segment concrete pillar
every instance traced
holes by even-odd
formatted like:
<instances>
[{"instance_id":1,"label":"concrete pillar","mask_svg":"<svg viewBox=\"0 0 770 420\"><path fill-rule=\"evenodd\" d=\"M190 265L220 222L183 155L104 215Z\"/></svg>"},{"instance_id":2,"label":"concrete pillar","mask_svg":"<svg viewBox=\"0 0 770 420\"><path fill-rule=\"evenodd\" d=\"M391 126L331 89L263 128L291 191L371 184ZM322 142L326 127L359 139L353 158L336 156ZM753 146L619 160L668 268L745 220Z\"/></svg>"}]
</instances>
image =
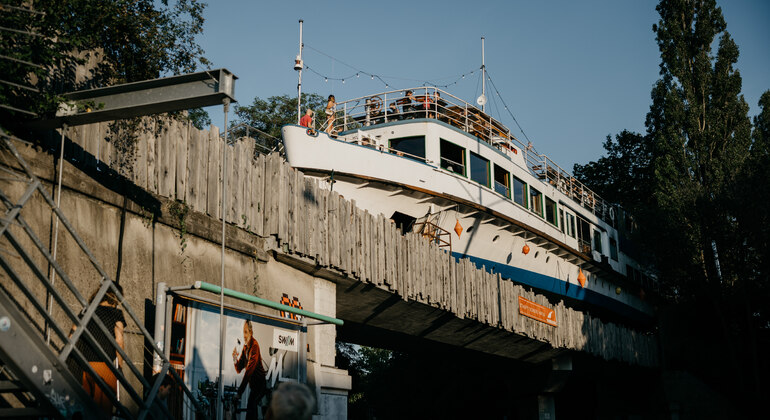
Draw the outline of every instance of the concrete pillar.
<instances>
[{"instance_id":1,"label":"concrete pillar","mask_svg":"<svg viewBox=\"0 0 770 420\"><path fill-rule=\"evenodd\" d=\"M308 372L309 383L315 385L318 402L318 416L313 417L327 420L343 420L347 418L347 402L348 392L352 386L351 378L346 371L335 367L336 344L336 327L332 325L319 325L309 327L312 334L310 341L311 352L309 353ZM334 317L336 313L336 284L325 279L314 278L314 307L316 313Z\"/></svg>"}]
</instances>

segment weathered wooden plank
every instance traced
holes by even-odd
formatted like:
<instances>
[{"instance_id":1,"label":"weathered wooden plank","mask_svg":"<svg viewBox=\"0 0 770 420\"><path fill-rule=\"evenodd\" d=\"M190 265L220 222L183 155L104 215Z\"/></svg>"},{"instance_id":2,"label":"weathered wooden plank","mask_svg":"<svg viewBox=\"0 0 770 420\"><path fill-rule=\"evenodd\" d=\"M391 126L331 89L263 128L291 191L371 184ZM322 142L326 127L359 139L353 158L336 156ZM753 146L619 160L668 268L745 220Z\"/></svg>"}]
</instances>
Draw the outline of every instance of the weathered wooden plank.
<instances>
[{"instance_id":1,"label":"weathered wooden plank","mask_svg":"<svg viewBox=\"0 0 770 420\"><path fill-rule=\"evenodd\" d=\"M186 183L188 182L187 163L190 131L192 126L190 122L184 123L177 123L178 130L178 134L176 138L172 139L175 144L175 162L176 166L175 171L175 198L181 201L185 201L190 204L186 197Z\"/></svg>"},{"instance_id":2,"label":"weathered wooden plank","mask_svg":"<svg viewBox=\"0 0 770 420\"><path fill-rule=\"evenodd\" d=\"M221 210L220 206L221 194L220 190L221 186L221 155L222 143L219 137L217 127L211 126L209 130L204 133L207 138L208 151L207 162L206 192L207 214L218 219L221 218Z\"/></svg>"},{"instance_id":3,"label":"weathered wooden plank","mask_svg":"<svg viewBox=\"0 0 770 420\"><path fill-rule=\"evenodd\" d=\"M147 139L151 132L152 128L153 120L145 117L142 122L142 128L137 138L135 153L135 158L133 164L133 182L140 188L147 189Z\"/></svg>"},{"instance_id":4,"label":"weathered wooden plank","mask_svg":"<svg viewBox=\"0 0 770 420\"><path fill-rule=\"evenodd\" d=\"M159 194L165 197L173 197L176 167L174 154L175 146L174 139L177 134L176 125L173 121L165 121L158 149L159 151L159 160L160 164L159 171Z\"/></svg>"},{"instance_id":5,"label":"weathered wooden plank","mask_svg":"<svg viewBox=\"0 0 770 420\"><path fill-rule=\"evenodd\" d=\"M117 148L113 147L113 135L110 130L108 122L98 122L97 139L100 146L98 157L103 167L110 167L117 171L118 165ZM126 156L122 156L124 163L118 172L130 180L131 178L131 165L134 154L135 142L132 142L130 149L126 151Z\"/></svg>"},{"instance_id":6,"label":"weathered wooden plank","mask_svg":"<svg viewBox=\"0 0 770 420\"><path fill-rule=\"evenodd\" d=\"M304 237L306 233L305 219L304 216L305 211L303 203L304 177L300 171L294 170L292 174L294 183L293 190L293 196L292 200L293 208L293 220L296 225L292 232L292 239L296 252L306 256L306 249L304 245Z\"/></svg>"},{"instance_id":7,"label":"weathered wooden plank","mask_svg":"<svg viewBox=\"0 0 770 420\"><path fill-rule=\"evenodd\" d=\"M235 141L232 145L228 145L226 157L223 161L226 166L227 175L226 190L227 201L226 206L226 219L228 223L239 224L239 218L238 209L240 198L237 193L238 191L238 186L240 182L239 177L239 166L241 158L240 154L239 142Z\"/></svg>"},{"instance_id":8,"label":"weathered wooden plank","mask_svg":"<svg viewBox=\"0 0 770 420\"><path fill-rule=\"evenodd\" d=\"M265 184L264 184L266 168L265 163L265 156L260 154L254 162L252 181L252 209L253 229L254 233L260 236L264 236L265 192Z\"/></svg>"},{"instance_id":9,"label":"weathered wooden plank","mask_svg":"<svg viewBox=\"0 0 770 420\"><path fill-rule=\"evenodd\" d=\"M191 147L194 147L195 156L188 156L188 184L192 181L195 185L192 187L188 186L190 193L195 193L193 198L194 206L200 213L207 213L207 181L209 160L208 156L209 150L209 141L207 131L200 130L193 128L191 131Z\"/></svg>"},{"instance_id":10,"label":"weathered wooden plank","mask_svg":"<svg viewBox=\"0 0 770 420\"><path fill-rule=\"evenodd\" d=\"M364 229L365 223L363 217L364 214L362 209L356 209L356 259L357 275L359 280L365 281L364 267L363 240Z\"/></svg>"}]
</instances>

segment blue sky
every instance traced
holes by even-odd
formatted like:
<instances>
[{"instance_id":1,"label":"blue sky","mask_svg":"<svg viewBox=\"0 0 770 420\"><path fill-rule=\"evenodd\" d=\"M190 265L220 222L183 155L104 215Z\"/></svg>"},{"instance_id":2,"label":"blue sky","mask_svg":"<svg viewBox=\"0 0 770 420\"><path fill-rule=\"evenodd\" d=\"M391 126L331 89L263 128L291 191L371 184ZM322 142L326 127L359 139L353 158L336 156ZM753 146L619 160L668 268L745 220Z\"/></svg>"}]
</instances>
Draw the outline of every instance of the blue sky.
<instances>
[{"instance_id":1,"label":"blue sky","mask_svg":"<svg viewBox=\"0 0 770 420\"><path fill-rule=\"evenodd\" d=\"M418 86L427 81L443 84L481 66L481 36L486 37L486 65L492 79L508 107L538 151L547 155L570 172L574 163L585 163L602 156L605 136L627 129L644 133L644 119L650 105L650 89L658 77L660 59L651 27L658 19L653 0L538 1L353 1L333 2L221 0L208 4L204 34L199 39L215 69L223 66L237 75L236 97L243 106L251 104L254 98L296 93L297 73L292 69L299 42L299 19L304 19L305 65L330 78L349 76L359 70L383 76L392 89ZM743 77L743 92L754 116L758 111L757 102L761 93L770 88L770 1L733 0L720 2L730 32L740 48L739 69ZM336 95L338 101L387 90L381 82L365 77L347 79L345 83L325 79L307 70L303 72L303 92ZM480 93L479 71L445 90L472 103ZM488 86L487 112L510 127L514 136L524 138L496 95ZM214 125L223 126L222 108L209 108Z\"/></svg>"}]
</instances>

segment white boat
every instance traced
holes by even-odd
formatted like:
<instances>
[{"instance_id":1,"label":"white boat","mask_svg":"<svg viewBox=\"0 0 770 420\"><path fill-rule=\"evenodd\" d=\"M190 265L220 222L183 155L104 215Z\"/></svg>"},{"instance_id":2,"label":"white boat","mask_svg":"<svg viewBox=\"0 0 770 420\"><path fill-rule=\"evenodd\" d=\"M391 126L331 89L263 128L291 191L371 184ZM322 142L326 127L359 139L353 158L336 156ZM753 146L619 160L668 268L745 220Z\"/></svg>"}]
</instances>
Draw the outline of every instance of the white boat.
<instances>
[{"instance_id":1,"label":"white boat","mask_svg":"<svg viewBox=\"0 0 770 420\"><path fill-rule=\"evenodd\" d=\"M649 299L657 283L633 257L633 245L626 237L632 221L621 209L606 202L545 156L519 141L505 126L476 107L442 90L430 86L388 91L338 103L332 135L297 125L283 126L282 136L288 162L373 214L380 213L391 219L404 231L415 230L444 247L457 258L469 258L478 265L503 277L611 319L647 324L654 314Z\"/></svg>"}]
</instances>

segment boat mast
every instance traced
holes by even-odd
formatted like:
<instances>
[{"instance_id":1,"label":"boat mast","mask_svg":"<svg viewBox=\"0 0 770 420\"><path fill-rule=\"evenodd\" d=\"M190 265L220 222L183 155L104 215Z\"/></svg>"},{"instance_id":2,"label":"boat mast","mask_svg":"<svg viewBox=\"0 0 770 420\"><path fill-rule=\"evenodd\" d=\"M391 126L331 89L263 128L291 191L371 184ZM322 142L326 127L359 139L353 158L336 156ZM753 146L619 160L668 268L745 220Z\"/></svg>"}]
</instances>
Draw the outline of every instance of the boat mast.
<instances>
[{"instance_id":1,"label":"boat mast","mask_svg":"<svg viewBox=\"0 0 770 420\"><path fill-rule=\"evenodd\" d=\"M304 66L302 61L303 39L303 21L301 18L299 21L300 34L299 43L299 53L296 58L294 68L298 73L298 84L297 89L298 93L297 116L297 124L299 125L302 114L301 109L301 94L302 74L302 70Z\"/></svg>"},{"instance_id":2,"label":"boat mast","mask_svg":"<svg viewBox=\"0 0 770 420\"><path fill-rule=\"evenodd\" d=\"M481 99L482 112L485 112L486 97L485 92L485 82L486 78L485 67L485 48L484 44L485 42L485 38L481 36L482 46L482 67L481 65L482 71L482 101Z\"/></svg>"}]
</instances>

